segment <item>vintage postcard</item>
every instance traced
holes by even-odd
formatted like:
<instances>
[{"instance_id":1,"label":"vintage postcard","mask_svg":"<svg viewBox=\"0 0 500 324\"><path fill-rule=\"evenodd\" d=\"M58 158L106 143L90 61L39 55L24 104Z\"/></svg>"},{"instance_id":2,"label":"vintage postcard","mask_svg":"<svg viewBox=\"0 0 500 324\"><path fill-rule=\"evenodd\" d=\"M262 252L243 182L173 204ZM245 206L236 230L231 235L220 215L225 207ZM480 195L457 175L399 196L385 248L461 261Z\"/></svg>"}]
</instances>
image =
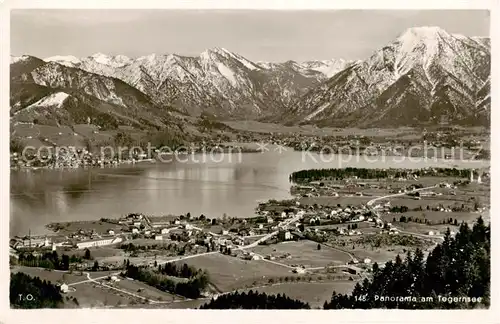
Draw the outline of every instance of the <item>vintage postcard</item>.
<instances>
[{"instance_id":1,"label":"vintage postcard","mask_svg":"<svg viewBox=\"0 0 500 324\"><path fill-rule=\"evenodd\" d=\"M342 314L343 310L466 310L471 318L479 318L493 307L491 238L492 142L492 6L445 8L350 8L264 7L208 7L202 4L185 7L108 7L29 6L17 6L13 3L3 4L8 26L8 51L2 47L8 104L9 154L8 161L9 221L5 223L9 246L7 279L9 286L7 324L28 316L37 322L38 312L59 309L74 312L86 308L86 318L105 310L164 310L162 318L196 313L199 322L208 316L206 310L251 310L251 314L265 314L258 310L303 310L288 316Z\"/></svg>"}]
</instances>

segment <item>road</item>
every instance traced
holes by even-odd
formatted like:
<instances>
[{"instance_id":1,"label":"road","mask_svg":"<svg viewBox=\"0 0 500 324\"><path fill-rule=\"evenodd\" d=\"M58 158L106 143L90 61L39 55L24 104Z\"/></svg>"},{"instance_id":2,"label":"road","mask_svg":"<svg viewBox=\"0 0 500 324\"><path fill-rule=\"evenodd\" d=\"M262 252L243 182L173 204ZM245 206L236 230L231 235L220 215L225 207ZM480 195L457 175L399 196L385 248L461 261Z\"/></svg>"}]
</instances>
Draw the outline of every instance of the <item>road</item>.
<instances>
[{"instance_id":1,"label":"road","mask_svg":"<svg viewBox=\"0 0 500 324\"><path fill-rule=\"evenodd\" d=\"M370 207L376 201L394 197L407 195L407 194L416 192L426 190L432 189L438 187L438 185L434 185L428 187L415 189L409 192L407 192L392 194L375 198L367 202L367 206Z\"/></svg>"},{"instance_id":2,"label":"road","mask_svg":"<svg viewBox=\"0 0 500 324\"><path fill-rule=\"evenodd\" d=\"M260 243L265 241L278 234L280 230L276 230L276 231L270 233L266 235L254 242L244 246L237 248L237 250L244 250L255 247ZM294 218L288 219L282 223L280 223L279 227L284 228L285 228L291 224L291 223L299 221L303 216L304 214L299 212L298 214L293 217Z\"/></svg>"},{"instance_id":3,"label":"road","mask_svg":"<svg viewBox=\"0 0 500 324\"><path fill-rule=\"evenodd\" d=\"M368 202L367 201L367 206L370 210L377 218L377 219L381 220L379 212L373 208L372 207L373 203L377 201L377 200L381 200L395 197L407 195L408 194L431 189L439 187L437 186L439 185L435 185L427 187L416 189L412 190L412 191L394 194L378 197L373 199ZM406 231L393 227L397 230L402 233L420 237L429 238L442 238L439 236L432 236L424 234Z\"/></svg>"},{"instance_id":4,"label":"road","mask_svg":"<svg viewBox=\"0 0 500 324\"><path fill-rule=\"evenodd\" d=\"M192 228L202 232L205 230L203 229L198 227L192 226L190 227ZM217 234L212 232L206 232L209 234L215 237L221 236L219 235L221 234Z\"/></svg>"},{"instance_id":5,"label":"road","mask_svg":"<svg viewBox=\"0 0 500 324\"><path fill-rule=\"evenodd\" d=\"M107 276L96 278L91 278L89 272L85 272L86 275L88 279L77 283L70 284L67 286L73 286L77 284L85 283L90 282L94 283L97 285L118 291L118 292L129 295L136 298L141 299L153 304L167 304L172 302L170 301L159 301L147 298L131 292L108 285L102 282L98 282L97 280L100 280L108 277L112 275L116 275L120 273L118 273Z\"/></svg>"},{"instance_id":6,"label":"road","mask_svg":"<svg viewBox=\"0 0 500 324\"><path fill-rule=\"evenodd\" d=\"M169 260L158 262L157 261L157 265L161 265L174 262L180 261L197 257L214 254L221 253L218 251L213 251L211 252L207 252L191 255L181 257Z\"/></svg>"},{"instance_id":7,"label":"road","mask_svg":"<svg viewBox=\"0 0 500 324\"><path fill-rule=\"evenodd\" d=\"M370 207L378 200L380 200L400 196L407 195L408 193L412 193L425 190L433 189L438 187L437 183L436 185L423 188L415 189L409 192L388 195L380 197L375 198L367 202L367 206L378 219L381 220L378 211ZM432 236L425 234L413 232L406 231L393 227L400 233L418 237L422 238L443 240L443 236ZM429 253L433 249L437 246L438 242L435 243L435 244L425 251L424 250L424 255Z\"/></svg>"}]
</instances>

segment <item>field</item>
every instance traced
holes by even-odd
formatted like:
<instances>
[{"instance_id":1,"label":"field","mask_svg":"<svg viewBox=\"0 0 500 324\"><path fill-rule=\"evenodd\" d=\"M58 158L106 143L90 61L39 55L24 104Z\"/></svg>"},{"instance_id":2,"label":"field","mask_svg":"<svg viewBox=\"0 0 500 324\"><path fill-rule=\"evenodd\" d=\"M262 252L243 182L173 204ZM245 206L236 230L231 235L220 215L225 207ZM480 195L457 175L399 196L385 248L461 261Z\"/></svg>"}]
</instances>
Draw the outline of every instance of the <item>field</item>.
<instances>
[{"instance_id":1,"label":"field","mask_svg":"<svg viewBox=\"0 0 500 324\"><path fill-rule=\"evenodd\" d=\"M79 134L74 132L69 126L64 126L58 127L56 126L42 125L17 124L17 125L12 126L12 137L20 139L25 143L37 147L55 144L59 146L75 146L84 147L84 137Z\"/></svg>"},{"instance_id":2,"label":"field","mask_svg":"<svg viewBox=\"0 0 500 324\"><path fill-rule=\"evenodd\" d=\"M349 255L345 253L325 245L321 245L321 249L317 251L317 243L305 240L288 242L268 246L260 245L252 249L252 251L262 255L274 255L278 256L287 253L291 255L291 259L285 258L282 259L277 257L275 261L289 265L302 265L308 268L323 267L336 264L338 265L345 264L351 259Z\"/></svg>"},{"instance_id":3,"label":"field","mask_svg":"<svg viewBox=\"0 0 500 324\"><path fill-rule=\"evenodd\" d=\"M80 307L102 307L111 306L119 304L128 304L133 298L129 296L97 285L91 282L88 282L75 285L70 287L70 291L66 294L63 294L63 297L76 297ZM11 273L22 272L33 277L39 277L40 279L49 281L53 284L61 283L71 284L86 280L88 278L84 275L80 275L80 272L73 272L72 274L56 271L51 271L39 268L27 267L17 267L17 266L11 269ZM103 271L101 272L92 272L90 277L95 278L109 275L113 272L107 271ZM66 301L66 307L76 307L77 305L70 301Z\"/></svg>"},{"instance_id":4,"label":"field","mask_svg":"<svg viewBox=\"0 0 500 324\"><path fill-rule=\"evenodd\" d=\"M11 273L22 272L29 275L34 277L37 276L43 280L47 280L53 283L65 283L69 284L85 280L88 278L84 275L80 275L80 271L75 271L72 273L67 273L60 271L54 270L50 271L46 269L40 268L20 266L15 266L11 269ZM94 278L106 276L116 272L117 271L98 271L96 272L91 272L91 277Z\"/></svg>"},{"instance_id":5,"label":"field","mask_svg":"<svg viewBox=\"0 0 500 324\"><path fill-rule=\"evenodd\" d=\"M381 138L390 137L401 136L404 134L411 135L416 131L410 128L404 127L396 129L377 129L337 128L328 127L320 128L312 125L292 126L286 126L278 124L253 121L228 121L223 123L234 129L245 131L265 133L284 133L321 136L339 136L358 135L378 137L383 137Z\"/></svg>"},{"instance_id":6,"label":"field","mask_svg":"<svg viewBox=\"0 0 500 324\"><path fill-rule=\"evenodd\" d=\"M345 206L349 205L354 206L365 204L369 201L375 197L368 197L370 196L362 197L355 197L357 196L347 197L342 196L338 197L332 197L323 196L319 197L303 197L298 200L303 205L312 205L316 204L324 206L337 206L339 203L341 206Z\"/></svg>"},{"instance_id":7,"label":"field","mask_svg":"<svg viewBox=\"0 0 500 324\"><path fill-rule=\"evenodd\" d=\"M116 232L120 232L122 228L122 224L117 224L105 222L101 222L99 219L94 221L87 221L65 222L57 223L60 229L57 233L61 235L65 235L76 232L80 230L88 231L93 230L100 234L105 234L109 230L113 230ZM57 225L55 223L50 225Z\"/></svg>"},{"instance_id":8,"label":"field","mask_svg":"<svg viewBox=\"0 0 500 324\"><path fill-rule=\"evenodd\" d=\"M33 277L40 277L40 279L50 281L54 284L58 283L62 283L64 282L68 284L85 280L87 279L85 275L80 275L80 272L75 272L71 274L52 270L52 271L40 268L28 267L20 266L16 266L11 269L12 274L13 273L21 272L29 275ZM99 275L93 275L97 277Z\"/></svg>"},{"instance_id":9,"label":"field","mask_svg":"<svg viewBox=\"0 0 500 324\"><path fill-rule=\"evenodd\" d=\"M199 269L205 269L209 273L210 281L220 290L224 292L231 291L235 289L243 288L248 285L253 286L254 281L261 281L270 278L295 275L288 268L260 260L247 261L234 257L218 254L212 254L177 262L180 264L186 263Z\"/></svg>"},{"instance_id":10,"label":"field","mask_svg":"<svg viewBox=\"0 0 500 324\"><path fill-rule=\"evenodd\" d=\"M89 248L90 253L92 259L98 261L100 265L122 265L125 257L125 253L124 250L118 248L114 248L110 246L105 247L95 247ZM79 256L83 258L86 249L65 251L64 249L58 249L58 253L62 254L73 255ZM91 261L89 262L95 262Z\"/></svg>"},{"instance_id":11,"label":"field","mask_svg":"<svg viewBox=\"0 0 500 324\"><path fill-rule=\"evenodd\" d=\"M270 286L251 289L245 289L244 291L248 292L250 290L273 295L280 294L284 294L293 299L297 299L306 302L308 302L311 308L322 308L325 301L330 300L334 290L338 293L350 293L357 282L347 280L345 281L326 282L306 283L289 283L277 284Z\"/></svg>"},{"instance_id":12,"label":"field","mask_svg":"<svg viewBox=\"0 0 500 324\"><path fill-rule=\"evenodd\" d=\"M337 236L334 241L330 241L326 244L333 247L336 247L352 255L362 263L365 258L369 258L372 262L385 263L386 261L393 260L398 254L401 255L405 254L409 250L415 250L417 246L404 246L396 244L384 245L378 247L372 246L371 241L358 242L359 240L369 238L375 238L375 236L369 236L365 235L363 236L357 235L359 236ZM422 247L426 247L427 243L423 242L424 238L417 238L418 242L420 242ZM392 237L395 239L399 239L403 234L398 234L400 235Z\"/></svg>"},{"instance_id":13,"label":"field","mask_svg":"<svg viewBox=\"0 0 500 324\"><path fill-rule=\"evenodd\" d=\"M139 281L135 280L122 279L118 282L112 284L114 287L139 295L152 300L163 301L185 300L182 297L173 295L155 288Z\"/></svg>"},{"instance_id":14,"label":"field","mask_svg":"<svg viewBox=\"0 0 500 324\"><path fill-rule=\"evenodd\" d=\"M366 258L370 259L372 263L376 262L380 264L384 263L390 260L394 260L397 255L403 256L407 253L408 249L415 250L412 248L400 246L394 246L383 248L374 248L373 250L369 248L365 248L358 245L353 249L349 248L348 251L353 254L354 254L357 259L361 262Z\"/></svg>"},{"instance_id":15,"label":"field","mask_svg":"<svg viewBox=\"0 0 500 324\"><path fill-rule=\"evenodd\" d=\"M102 307L113 306L128 305L131 303L138 303L140 301L130 296L108 288L100 286L94 283L93 282L76 285L73 290L62 296L75 297L78 301L80 307ZM135 301L131 301L135 299Z\"/></svg>"},{"instance_id":16,"label":"field","mask_svg":"<svg viewBox=\"0 0 500 324\"><path fill-rule=\"evenodd\" d=\"M392 223L395 217L399 225L399 220L401 216L405 216L407 218L420 219L424 222L426 219L434 225L440 225L444 219L445 222L450 218L457 219L459 225L463 221L470 223L474 221L478 218L480 214L473 212L451 212L429 211L426 210L422 211L411 211L403 213L396 213L386 214L382 215L382 219Z\"/></svg>"},{"instance_id":17,"label":"field","mask_svg":"<svg viewBox=\"0 0 500 324\"><path fill-rule=\"evenodd\" d=\"M123 250L116 248L102 246L104 247L95 247L89 248L90 253L92 258L99 260L115 256L121 256L123 261L123 258L124 254ZM67 251L61 250L60 253L71 255L75 255L78 256L83 257L85 253L85 249L78 249L80 250L75 250Z\"/></svg>"},{"instance_id":18,"label":"field","mask_svg":"<svg viewBox=\"0 0 500 324\"><path fill-rule=\"evenodd\" d=\"M157 309L197 309L202 305L210 301L209 299L198 299L194 300L186 300L182 301L178 300L170 303L152 304L142 304L128 305L126 308Z\"/></svg>"}]
</instances>

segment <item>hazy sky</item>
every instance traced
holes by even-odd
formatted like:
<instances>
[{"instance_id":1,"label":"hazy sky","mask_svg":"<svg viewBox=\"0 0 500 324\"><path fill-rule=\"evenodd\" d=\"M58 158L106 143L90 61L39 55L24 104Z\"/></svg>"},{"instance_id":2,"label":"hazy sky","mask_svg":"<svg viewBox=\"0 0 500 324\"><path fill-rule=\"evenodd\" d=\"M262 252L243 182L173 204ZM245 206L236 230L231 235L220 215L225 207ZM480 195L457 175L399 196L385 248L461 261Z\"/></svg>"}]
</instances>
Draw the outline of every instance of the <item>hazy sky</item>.
<instances>
[{"instance_id":1,"label":"hazy sky","mask_svg":"<svg viewBox=\"0 0 500 324\"><path fill-rule=\"evenodd\" d=\"M196 56L207 48L222 47L240 54L253 61L285 61L291 59L299 61L330 58L361 59L368 57L372 52L396 38L407 28L417 26L439 26L452 33L459 33L469 36L489 36L489 12L464 10L417 11L385 10L276 11L227 10L223 11L151 10L14 10L11 14L11 55L28 54L43 58L55 55L72 55L83 57L99 52L111 55L121 54L134 57L155 53L159 54L174 53L183 55Z\"/></svg>"}]
</instances>

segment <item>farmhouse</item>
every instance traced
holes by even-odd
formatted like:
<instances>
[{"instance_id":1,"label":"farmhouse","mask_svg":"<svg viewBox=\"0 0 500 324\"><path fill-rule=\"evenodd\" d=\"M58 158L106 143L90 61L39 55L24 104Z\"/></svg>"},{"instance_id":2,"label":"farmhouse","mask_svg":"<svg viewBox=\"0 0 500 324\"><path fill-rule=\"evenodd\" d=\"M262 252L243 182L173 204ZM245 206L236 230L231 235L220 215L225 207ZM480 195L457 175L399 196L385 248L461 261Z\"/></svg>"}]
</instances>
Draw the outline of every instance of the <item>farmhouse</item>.
<instances>
[{"instance_id":1,"label":"farmhouse","mask_svg":"<svg viewBox=\"0 0 500 324\"><path fill-rule=\"evenodd\" d=\"M278 234L278 238L281 240L291 240L292 238L292 234L288 231L280 231Z\"/></svg>"},{"instance_id":2,"label":"farmhouse","mask_svg":"<svg viewBox=\"0 0 500 324\"><path fill-rule=\"evenodd\" d=\"M347 272L351 274L358 274L363 270L360 268L355 266L349 265L348 265L344 267L343 271Z\"/></svg>"},{"instance_id":3,"label":"farmhouse","mask_svg":"<svg viewBox=\"0 0 500 324\"><path fill-rule=\"evenodd\" d=\"M69 289L69 286L67 284L63 283L60 287L60 291L63 293L67 293Z\"/></svg>"}]
</instances>

